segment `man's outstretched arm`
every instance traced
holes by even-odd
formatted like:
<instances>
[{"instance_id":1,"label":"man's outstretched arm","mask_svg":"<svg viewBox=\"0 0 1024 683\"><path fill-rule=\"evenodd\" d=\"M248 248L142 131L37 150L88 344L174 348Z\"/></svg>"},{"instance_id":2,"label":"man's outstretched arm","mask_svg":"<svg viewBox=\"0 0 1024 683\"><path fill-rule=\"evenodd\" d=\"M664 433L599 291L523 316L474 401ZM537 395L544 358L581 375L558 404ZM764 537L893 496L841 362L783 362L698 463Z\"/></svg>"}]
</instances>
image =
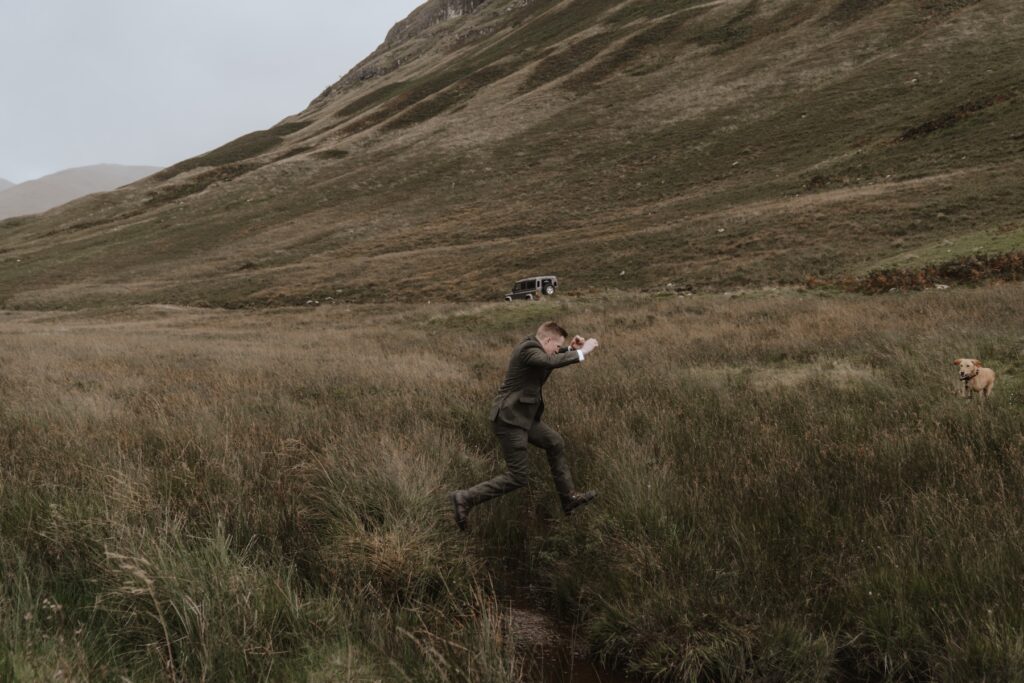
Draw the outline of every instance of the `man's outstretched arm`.
<instances>
[{"instance_id":1,"label":"man's outstretched arm","mask_svg":"<svg viewBox=\"0 0 1024 683\"><path fill-rule=\"evenodd\" d=\"M553 369L584 361L587 354L591 353L598 345L598 340L590 339L582 343L580 347L575 349L570 347L565 351L550 355L539 348L533 347L527 348L524 352L524 362L529 366ZM576 339L572 342L575 346Z\"/></svg>"}]
</instances>

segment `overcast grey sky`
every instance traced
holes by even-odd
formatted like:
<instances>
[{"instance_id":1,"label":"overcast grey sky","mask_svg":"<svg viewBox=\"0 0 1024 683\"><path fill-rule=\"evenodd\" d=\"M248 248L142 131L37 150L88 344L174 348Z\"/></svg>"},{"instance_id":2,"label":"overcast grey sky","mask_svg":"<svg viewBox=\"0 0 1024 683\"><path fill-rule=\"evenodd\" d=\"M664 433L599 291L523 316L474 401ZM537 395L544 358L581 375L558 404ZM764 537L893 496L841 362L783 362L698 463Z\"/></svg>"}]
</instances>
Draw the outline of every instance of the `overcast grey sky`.
<instances>
[{"instance_id":1,"label":"overcast grey sky","mask_svg":"<svg viewBox=\"0 0 1024 683\"><path fill-rule=\"evenodd\" d=\"M217 146L247 132L268 127L304 106L381 43L388 29L424 0L0 0L0 177L18 183L66 168L102 163L165 166Z\"/></svg>"}]
</instances>

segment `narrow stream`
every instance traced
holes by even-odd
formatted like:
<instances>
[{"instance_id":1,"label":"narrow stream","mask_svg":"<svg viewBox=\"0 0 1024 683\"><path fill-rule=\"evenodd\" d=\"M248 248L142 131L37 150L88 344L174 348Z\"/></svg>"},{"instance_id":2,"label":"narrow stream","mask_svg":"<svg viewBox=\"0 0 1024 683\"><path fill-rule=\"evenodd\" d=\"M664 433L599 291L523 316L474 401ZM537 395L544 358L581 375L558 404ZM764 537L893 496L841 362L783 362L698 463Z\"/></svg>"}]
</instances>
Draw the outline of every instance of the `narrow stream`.
<instances>
[{"instance_id":1,"label":"narrow stream","mask_svg":"<svg viewBox=\"0 0 1024 683\"><path fill-rule=\"evenodd\" d=\"M529 587L520 594L506 600L509 610L511 634L518 650L527 662L528 679L532 683L641 683L641 679L601 667L589 659L586 644L578 637L573 627L558 622L539 609L528 597Z\"/></svg>"}]
</instances>

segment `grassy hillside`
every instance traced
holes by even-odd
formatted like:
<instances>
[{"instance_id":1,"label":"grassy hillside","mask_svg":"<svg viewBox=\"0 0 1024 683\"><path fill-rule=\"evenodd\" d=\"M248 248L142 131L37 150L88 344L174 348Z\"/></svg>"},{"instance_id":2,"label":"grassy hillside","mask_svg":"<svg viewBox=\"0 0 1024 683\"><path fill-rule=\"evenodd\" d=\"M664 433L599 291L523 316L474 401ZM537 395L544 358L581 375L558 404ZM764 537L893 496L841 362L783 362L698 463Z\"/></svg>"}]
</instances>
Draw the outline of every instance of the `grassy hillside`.
<instances>
[{"instance_id":1,"label":"grassy hillside","mask_svg":"<svg viewBox=\"0 0 1024 683\"><path fill-rule=\"evenodd\" d=\"M559 273L566 291L648 287L673 282L709 289L798 282L862 272L902 253L943 257L936 244L1019 229L1024 142L1021 82L1024 7L1012 0L721 0L717 2L642 0L490 0L465 4L466 14L446 21L422 12L352 74L327 90L305 111L265 131L256 132L112 195L87 199L37 218L0 222L0 300L6 307L37 308L153 302L239 306L308 301L479 300L500 295L513 279L537 271Z\"/></svg>"},{"instance_id":2,"label":"grassy hillside","mask_svg":"<svg viewBox=\"0 0 1024 683\"><path fill-rule=\"evenodd\" d=\"M590 657L664 681L1016 680L1024 665L1021 566L1024 561L1024 446L1019 427L1024 388L1024 337L1003 323L1024 316L1024 288L1018 285L870 298L785 293L749 297L598 297L530 305L349 306L305 311L203 312L159 305L111 312L0 313L0 571L0 677L21 681L84 680L527 681L533 648L520 648L506 596L524 588L567 622ZM598 501L575 517L562 518L542 456L535 457L532 487L473 511L468 535L456 532L444 493L497 472L500 458L484 416L512 345L548 315L604 343L585 365L558 371L547 388L548 419L564 433L577 481L600 490ZM986 405L957 397L953 357L978 356L998 373L996 392Z\"/></svg>"}]
</instances>

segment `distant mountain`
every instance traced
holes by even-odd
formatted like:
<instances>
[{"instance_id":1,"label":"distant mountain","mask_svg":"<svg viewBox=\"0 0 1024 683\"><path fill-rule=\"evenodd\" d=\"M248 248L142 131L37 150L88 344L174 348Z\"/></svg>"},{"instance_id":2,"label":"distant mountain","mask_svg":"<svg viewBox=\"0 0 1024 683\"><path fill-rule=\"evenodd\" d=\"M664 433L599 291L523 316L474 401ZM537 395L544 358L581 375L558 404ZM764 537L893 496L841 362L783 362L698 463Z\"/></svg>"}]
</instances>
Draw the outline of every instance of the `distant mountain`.
<instances>
[{"instance_id":1,"label":"distant mountain","mask_svg":"<svg viewBox=\"0 0 1024 683\"><path fill-rule=\"evenodd\" d=\"M104 164L66 170L16 185L0 180L0 219L16 216L39 213L92 193L109 191L148 176L161 169L157 167Z\"/></svg>"}]
</instances>

